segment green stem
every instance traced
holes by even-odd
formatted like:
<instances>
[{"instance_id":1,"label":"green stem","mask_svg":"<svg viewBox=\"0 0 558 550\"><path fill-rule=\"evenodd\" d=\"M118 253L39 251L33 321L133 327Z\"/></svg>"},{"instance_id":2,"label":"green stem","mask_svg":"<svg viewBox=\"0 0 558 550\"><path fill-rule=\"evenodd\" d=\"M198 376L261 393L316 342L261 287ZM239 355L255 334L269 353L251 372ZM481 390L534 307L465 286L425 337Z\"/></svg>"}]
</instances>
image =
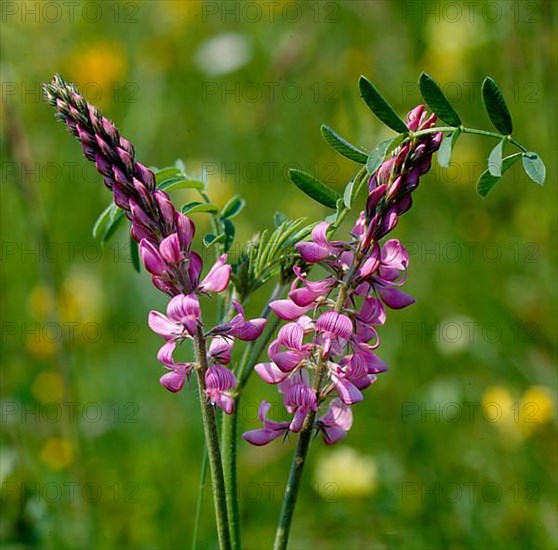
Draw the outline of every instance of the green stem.
<instances>
[{"instance_id":1,"label":"green stem","mask_svg":"<svg viewBox=\"0 0 558 550\"><path fill-rule=\"evenodd\" d=\"M459 129L461 133L468 134L482 135L483 136L492 137L501 140L505 138L512 144L517 147L523 152L528 152L525 148L510 136L507 136L494 132L478 129L464 127L440 126L417 131L418 132L411 132L409 136L413 137L441 132L453 132Z\"/></svg>"},{"instance_id":2,"label":"green stem","mask_svg":"<svg viewBox=\"0 0 558 550\"><path fill-rule=\"evenodd\" d=\"M310 411L306 418L303 426L300 432L287 483L284 496L274 543L274 550L285 550L287 546L290 529L300 487L301 479L311 441L317 411ZM327 360L323 358L317 365L315 376L314 390L316 391L316 400L319 405L320 391L325 374L327 370L326 366ZM347 285L345 282L341 284L334 311L339 312L344 305L347 291ZM348 276L345 280L349 280Z\"/></svg>"},{"instance_id":3,"label":"green stem","mask_svg":"<svg viewBox=\"0 0 558 550\"><path fill-rule=\"evenodd\" d=\"M205 393L205 374L208 368L206 350L206 344L202 328L198 325L196 329L194 340L199 367L196 371L198 379L198 386L202 417L211 475L216 521L220 550L231 550L231 544L227 510L225 489L215 413L213 406L207 401Z\"/></svg>"},{"instance_id":4,"label":"green stem","mask_svg":"<svg viewBox=\"0 0 558 550\"><path fill-rule=\"evenodd\" d=\"M236 550L241 547L240 532L240 520L237 475L237 450L238 416L242 391L253 369L252 368L271 339L280 320L275 318L274 321L268 325L266 333L257 340L248 344L245 349L236 373L237 379L237 385L235 391L235 408L232 414L223 416L222 429L222 458L224 469L224 479L229 522L232 548ZM284 289L284 285L277 284L272 293L261 316L267 319L270 315L271 311L268 304L279 297Z\"/></svg>"},{"instance_id":5,"label":"green stem","mask_svg":"<svg viewBox=\"0 0 558 550\"><path fill-rule=\"evenodd\" d=\"M207 448L204 449L201 468L200 475L200 481L197 498L196 505L194 524L192 544L192 550L196 550L197 545L198 533L201 515L201 508L203 499L202 495L204 490L205 480L207 468L208 458Z\"/></svg>"}]
</instances>

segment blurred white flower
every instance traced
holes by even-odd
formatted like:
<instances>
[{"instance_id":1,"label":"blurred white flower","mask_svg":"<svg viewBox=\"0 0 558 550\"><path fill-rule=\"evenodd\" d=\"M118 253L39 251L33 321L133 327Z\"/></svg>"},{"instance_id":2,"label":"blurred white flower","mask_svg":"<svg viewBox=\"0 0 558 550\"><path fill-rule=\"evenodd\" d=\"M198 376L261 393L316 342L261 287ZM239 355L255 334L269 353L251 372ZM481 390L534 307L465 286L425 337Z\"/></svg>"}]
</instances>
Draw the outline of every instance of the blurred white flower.
<instances>
[{"instance_id":1,"label":"blurred white flower","mask_svg":"<svg viewBox=\"0 0 558 550\"><path fill-rule=\"evenodd\" d=\"M246 36L240 33L229 32L220 34L203 42L195 53L194 59L197 66L208 76L221 76L232 72L247 64L252 59L252 47L250 42Z\"/></svg>"}]
</instances>

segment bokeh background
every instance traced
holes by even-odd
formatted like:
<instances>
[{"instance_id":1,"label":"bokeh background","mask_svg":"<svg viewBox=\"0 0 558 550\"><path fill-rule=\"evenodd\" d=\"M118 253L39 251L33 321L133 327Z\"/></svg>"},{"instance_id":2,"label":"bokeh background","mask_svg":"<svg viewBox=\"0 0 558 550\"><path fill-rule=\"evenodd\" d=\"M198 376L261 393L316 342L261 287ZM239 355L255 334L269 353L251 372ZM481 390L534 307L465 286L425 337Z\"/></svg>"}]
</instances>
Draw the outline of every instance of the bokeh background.
<instances>
[{"instance_id":1,"label":"bokeh background","mask_svg":"<svg viewBox=\"0 0 558 550\"><path fill-rule=\"evenodd\" d=\"M141 162L162 167L182 158L193 174L205 170L212 200L222 206L233 193L241 193L249 203L238 224L238 246L263 227L271 227L274 211L318 221L328 214L290 184L285 174L290 165L312 172L340 191L357 168L329 148L318 133L324 121L355 143L370 148L390 135L358 97L357 78L362 73L375 82L402 115L420 101L415 81L424 69L438 80L468 125L491 129L480 100L480 83L488 73L501 85L513 116L517 139L541 154L548 168L547 183L542 188L529 181L517 165L484 201L474 189L493 141L467 136L460 140L450 169L435 166L416 193L415 205L394 231L412 254L406 289L417 298L415 306L392 314L382 330L379 354L391 367L355 409L355 425L346 440L330 449L317 440L312 449L291 536L291 548L356 549L551 549L557 546L556 515L556 1L496 1L487 3L370 1L214 2L156 0L85 2L3 2L1 43L2 191L2 402L0 539L4 548L96 548L169 549L190 547L203 441L194 386L172 396L157 383L162 370L154 357L161 341L145 326L148 310L165 308L165 298L131 268L125 229L102 251L91 235L92 223L111 198L74 141L41 98L40 84L56 72L78 84L135 145ZM293 446L292 441L256 449L240 443L240 487L245 548L270 548ZM253 377L241 413L243 429L256 426L256 407L261 398L278 401L275 392ZM199 548L216 548L210 493L205 489ZM258 313L269 289L265 288L249 303L249 313ZM179 205L193 199L186 190L172 195ZM202 213L196 219L201 236L209 223Z\"/></svg>"}]
</instances>

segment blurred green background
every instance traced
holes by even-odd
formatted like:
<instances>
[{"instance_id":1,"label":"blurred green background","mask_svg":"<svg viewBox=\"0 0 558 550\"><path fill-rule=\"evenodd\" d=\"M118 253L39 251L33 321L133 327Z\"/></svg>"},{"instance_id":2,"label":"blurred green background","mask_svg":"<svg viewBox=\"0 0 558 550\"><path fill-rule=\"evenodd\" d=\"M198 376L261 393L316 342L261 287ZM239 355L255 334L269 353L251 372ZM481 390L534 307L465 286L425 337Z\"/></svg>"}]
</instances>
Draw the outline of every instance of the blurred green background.
<instances>
[{"instance_id":1,"label":"blurred green background","mask_svg":"<svg viewBox=\"0 0 558 550\"><path fill-rule=\"evenodd\" d=\"M528 180L517 164L485 201L477 196L474 185L493 142L475 137L462 137L449 170L435 165L415 195L414 207L400 222L394 234L408 245L411 261L406 289L417 298L415 306L389 315L378 354L391 366L355 409L355 423L348 437L334 448L314 444L290 538L292 549L551 549L557 546L556 515L556 1L404 2L396 1L290 2L107 1L101 2L3 2L1 43L2 191L2 402L0 539L4 548L96 548L169 549L190 547L203 441L194 386L172 396L157 384L163 370L154 358L161 340L145 326L149 309L164 309L166 299L131 268L124 229L104 252L93 242L91 226L111 197L81 155L80 147L41 99L40 84L57 72L79 85L135 145L139 161L163 167L182 157L191 172L207 171L211 198L221 206L235 192L249 201L238 226L238 246L271 222L275 210L317 221L329 213L306 198L286 178L288 166L299 166L341 191L356 167L337 155L320 137L319 126L324 121L353 142L370 149L390 134L360 101L356 84L360 73L375 82L402 115L420 101L415 82L423 69L438 80L468 125L491 129L480 100L480 83L489 74L501 85L512 113L517 139L542 155L548 168L547 183L542 189ZM293 445L293 440L256 449L240 442L240 494L245 548L270 548ZM253 377L241 413L243 429L255 427L257 403L264 397L277 403L276 391ZM199 548L216 548L211 498L205 491ZM259 312L268 291L265 287L249 304L250 315ZM207 219L198 215L198 237L208 228ZM172 195L179 204L192 199L186 191Z\"/></svg>"}]
</instances>

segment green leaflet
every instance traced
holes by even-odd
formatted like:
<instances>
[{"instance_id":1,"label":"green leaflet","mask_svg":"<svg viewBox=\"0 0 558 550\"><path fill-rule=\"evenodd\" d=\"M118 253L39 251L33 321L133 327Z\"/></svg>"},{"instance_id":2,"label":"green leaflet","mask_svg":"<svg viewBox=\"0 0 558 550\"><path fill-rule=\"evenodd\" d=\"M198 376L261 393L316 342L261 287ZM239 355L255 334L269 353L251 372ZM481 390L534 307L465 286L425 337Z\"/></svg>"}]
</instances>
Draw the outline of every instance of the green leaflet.
<instances>
[{"instance_id":1,"label":"green leaflet","mask_svg":"<svg viewBox=\"0 0 558 550\"><path fill-rule=\"evenodd\" d=\"M189 214L201 212L215 214L219 211L218 207L212 204L202 202L192 201L182 206L181 210L183 214Z\"/></svg>"},{"instance_id":2,"label":"green leaflet","mask_svg":"<svg viewBox=\"0 0 558 550\"><path fill-rule=\"evenodd\" d=\"M503 139L493 148L489 156L488 161L488 169L491 175L497 177L501 177L502 173L503 151L503 147L506 140L507 139Z\"/></svg>"},{"instance_id":3,"label":"green leaflet","mask_svg":"<svg viewBox=\"0 0 558 550\"><path fill-rule=\"evenodd\" d=\"M140 259L138 246L137 242L133 239L131 235L130 236L130 254L132 263L135 270L139 273L140 271Z\"/></svg>"},{"instance_id":4,"label":"green leaflet","mask_svg":"<svg viewBox=\"0 0 558 550\"><path fill-rule=\"evenodd\" d=\"M438 85L427 73L423 72L419 79L419 87L422 95L426 102L435 114L443 121L452 126L459 127L462 123L459 116L445 96Z\"/></svg>"},{"instance_id":5,"label":"green leaflet","mask_svg":"<svg viewBox=\"0 0 558 550\"><path fill-rule=\"evenodd\" d=\"M490 119L496 129L504 135L510 135L513 129L512 120L501 90L494 80L490 77L486 77L482 85L482 95L485 108Z\"/></svg>"},{"instance_id":6,"label":"green leaflet","mask_svg":"<svg viewBox=\"0 0 558 550\"><path fill-rule=\"evenodd\" d=\"M493 176L487 168L480 176L476 186L478 192L482 197L486 197L486 196L501 178L497 176ZM523 155L520 153L516 153L504 158L502 162L501 173L502 175Z\"/></svg>"},{"instance_id":7,"label":"green leaflet","mask_svg":"<svg viewBox=\"0 0 558 550\"><path fill-rule=\"evenodd\" d=\"M296 169L290 169L289 174L292 181L307 195L319 203L332 208L336 208L337 199L341 198L339 194L309 174Z\"/></svg>"},{"instance_id":8,"label":"green leaflet","mask_svg":"<svg viewBox=\"0 0 558 550\"><path fill-rule=\"evenodd\" d=\"M103 246L114 234L122 222L125 218L124 211L120 209L117 205L111 202L100 215L97 219L92 230L93 239L100 240Z\"/></svg>"},{"instance_id":9,"label":"green leaflet","mask_svg":"<svg viewBox=\"0 0 558 550\"><path fill-rule=\"evenodd\" d=\"M398 137L392 139L381 142L370 154L367 161L366 166L367 171L371 176L378 169L384 160L385 157L393 142L399 140L400 136L396 136Z\"/></svg>"},{"instance_id":10,"label":"green leaflet","mask_svg":"<svg viewBox=\"0 0 558 550\"><path fill-rule=\"evenodd\" d=\"M223 208L221 213L221 217L225 219L230 219L236 216L245 206L246 202L243 198L238 195L235 195L229 200Z\"/></svg>"},{"instance_id":11,"label":"green leaflet","mask_svg":"<svg viewBox=\"0 0 558 550\"><path fill-rule=\"evenodd\" d=\"M389 127L399 133L408 133L408 129L404 122L396 113L385 99L370 81L363 76L361 76L358 83L360 92L362 97L368 106L377 117Z\"/></svg>"},{"instance_id":12,"label":"green leaflet","mask_svg":"<svg viewBox=\"0 0 558 550\"><path fill-rule=\"evenodd\" d=\"M532 152L527 152L522 155L522 159L523 167L527 175L536 183L540 185L543 185L546 175L546 169L544 164L541 158L536 153Z\"/></svg>"},{"instance_id":13,"label":"green leaflet","mask_svg":"<svg viewBox=\"0 0 558 550\"><path fill-rule=\"evenodd\" d=\"M329 144L339 153L349 159L361 164L365 164L368 156L367 153L353 145L340 136L332 129L328 126L322 123L321 130L322 135Z\"/></svg>"},{"instance_id":14,"label":"green leaflet","mask_svg":"<svg viewBox=\"0 0 558 550\"><path fill-rule=\"evenodd\" d=\"M438 151L437 158L439 165L445 168L449 167L451 163L451 157L455 144L461 133L461 131L458 127L454 132L451 132L444 137Z\"/></svg>"}]
</instances>

